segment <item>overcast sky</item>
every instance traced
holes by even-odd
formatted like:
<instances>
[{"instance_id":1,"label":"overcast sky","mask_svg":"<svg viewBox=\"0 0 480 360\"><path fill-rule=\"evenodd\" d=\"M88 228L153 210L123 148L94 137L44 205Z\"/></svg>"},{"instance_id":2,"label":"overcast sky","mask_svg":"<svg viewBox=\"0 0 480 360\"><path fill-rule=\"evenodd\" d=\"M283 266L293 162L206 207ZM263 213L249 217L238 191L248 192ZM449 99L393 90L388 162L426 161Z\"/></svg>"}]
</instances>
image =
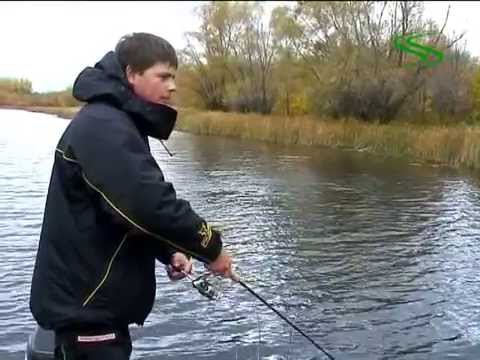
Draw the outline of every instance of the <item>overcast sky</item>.
<instances>
[{"instance_id":1,"label":"overcast sky","mask_svg":"<svg viewBox=\"0 0 480 360\"><path fill-rule=\"evenodd\" d=\"M182 2L40 2L2 2L0 4L0 77L27 78L31 80L35 91L46 91L61 90L72 84L77 74L86 66L93 66L107 51L111 50L122 35L132 32L150 32L165 38L177 49L185 45L184 33L198 29L199 21L192 10L200 3L192 1ZM440 22L445 15L448 4L452 4L451 16L446 33L466 31L467 49L475 56L480 56L480 23L477 19L480 13L480 2L425 2L425 16ZM265 2L267 11L284 2Z\"/></svg>"}]
</instances>

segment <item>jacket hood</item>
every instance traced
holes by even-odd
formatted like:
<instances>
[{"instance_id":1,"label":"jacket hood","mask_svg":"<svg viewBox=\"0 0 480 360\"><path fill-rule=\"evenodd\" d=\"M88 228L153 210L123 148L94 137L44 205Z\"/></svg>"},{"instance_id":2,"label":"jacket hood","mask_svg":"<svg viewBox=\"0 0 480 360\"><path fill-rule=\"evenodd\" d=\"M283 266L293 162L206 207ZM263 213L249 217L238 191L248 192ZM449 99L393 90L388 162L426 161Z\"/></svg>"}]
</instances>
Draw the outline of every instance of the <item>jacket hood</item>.
<instances>
[{"instance_id":1,"label":"jacket hood","mask_svg":"<svg viewBox=\"0 0 480 360\"><path fill-rule=\"evenodd\" d=\"M105 101L122 110L130 114L141 131L148 135L156 138L160 140L167 140L174 128L177 116L177 111L173 108L167 105L153 103L145 100L133 93L115 53L111 50L93 67L87 67L79 74L74 83L73 90L73 96L78 100L84 102Z\"/></svg>"}]
</instances>

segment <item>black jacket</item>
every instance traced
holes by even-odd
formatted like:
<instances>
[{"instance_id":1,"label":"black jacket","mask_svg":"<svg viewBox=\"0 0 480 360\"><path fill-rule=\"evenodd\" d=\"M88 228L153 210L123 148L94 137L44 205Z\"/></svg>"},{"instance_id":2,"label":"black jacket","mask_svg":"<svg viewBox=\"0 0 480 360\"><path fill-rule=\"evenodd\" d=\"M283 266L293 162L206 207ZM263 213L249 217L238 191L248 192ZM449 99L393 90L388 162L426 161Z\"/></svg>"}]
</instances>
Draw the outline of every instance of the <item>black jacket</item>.
<instances>
[{"instance_id":1,"label":"black jacket","mask_svg":"<svg viewBox=\"0 0 480 360\"><path fill-rule=\"evenodd\" d=\"M142 325L152 308L155 295L155 257L166 265L173 251L181 251L205 263L212 261L219 255L222 245L219 233L214 230L192 209L187 201L177 198L173 185L165 181L161 170L150 153L148 138L167 139L174 127L177 113L172 107L147 102L135 95L129 87L115 54L111 52L93 67L88 67L80 73L74 84L73 93L76 98L87 103L70 122L57 145L46 204L30 294L30 309L38 324L47 330L88 324L123 325L133 323Z\"/></svg>"}]
</instances>

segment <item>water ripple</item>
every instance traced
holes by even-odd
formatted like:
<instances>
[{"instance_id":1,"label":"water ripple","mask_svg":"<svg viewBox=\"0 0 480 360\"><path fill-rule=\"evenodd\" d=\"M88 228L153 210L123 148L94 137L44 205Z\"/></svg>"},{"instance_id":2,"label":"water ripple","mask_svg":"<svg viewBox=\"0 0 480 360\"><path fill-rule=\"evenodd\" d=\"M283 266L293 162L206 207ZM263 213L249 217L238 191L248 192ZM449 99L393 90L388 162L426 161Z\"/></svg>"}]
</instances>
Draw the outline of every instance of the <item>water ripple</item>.
<instances>
[{"instance_id":1,"label":"water ripple","mask_svg":"<svg viewBox=\"0 0 480 360\"><path fill-rule=\"evenodd\" d=\"M188 199L197 211L223 231L227 248L235 257L237 267L246 282L339 359L376 360L478 359L480 352L479 259L480 209L478 180L443 170L416 167L400 162L382 160L368 155L332 150L269 145L246 141L192 135L174 132L168 145L176 156L169 157L156 140L151 139L152 151L168 181L173 181L179 197ZM134 345L133 358L192 359L310 359L322 359L321 354L273 313L241 288L225 280L218 280L217 285L224 292L221 300L212 303L193 290L188 282L171 283L164 275L163 267L157 266L157 298L153 310L144 327L131 326ZM56 143L68 121L46 115L0 110L0 345L0 359L21 359L27 337L35 326L28 305L30 283ZM194 264L201 271L202 264Z\"/></svg>"}]
</instances>

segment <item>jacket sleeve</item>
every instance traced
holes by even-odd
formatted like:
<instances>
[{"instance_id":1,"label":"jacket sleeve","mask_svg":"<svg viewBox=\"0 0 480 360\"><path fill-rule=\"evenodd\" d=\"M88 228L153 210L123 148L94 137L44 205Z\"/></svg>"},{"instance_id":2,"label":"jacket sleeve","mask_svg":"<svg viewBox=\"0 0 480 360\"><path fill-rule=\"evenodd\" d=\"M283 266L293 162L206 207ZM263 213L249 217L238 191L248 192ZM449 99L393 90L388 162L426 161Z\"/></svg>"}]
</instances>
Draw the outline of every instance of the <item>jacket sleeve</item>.
<instances>
[{"instance_id":1,"label":"jacket sleeve","mask_svg":"<svg viewBox=\"0 0 480 360\"><path fill-rule=\"evenodd\" d=\"M82 168L82 176L89 187L100 194L111 207L134 228L154 238L152 241L160 241L169 247L207 263L216 259L222 248L221 236L209 226L191 207L188 201L177 198L175 189L171 183L165 181L163 174L137 129L128 117L121 112L116 116L100 116L87 111L71 122L70 150Z\"/></svg>"},{"instance_id":2,"label":"jacket sleeve","mask_svg":"<svg viewBox=\"0 0 480 360\"><path fill-rule=\"evenodd\" d=\"M165 265L169 265L172 256L177 250L167 245L164 245L160 243L158 243L158 245L155 249L155 258L160 262Z\"/></svg>"}]
</instances>

